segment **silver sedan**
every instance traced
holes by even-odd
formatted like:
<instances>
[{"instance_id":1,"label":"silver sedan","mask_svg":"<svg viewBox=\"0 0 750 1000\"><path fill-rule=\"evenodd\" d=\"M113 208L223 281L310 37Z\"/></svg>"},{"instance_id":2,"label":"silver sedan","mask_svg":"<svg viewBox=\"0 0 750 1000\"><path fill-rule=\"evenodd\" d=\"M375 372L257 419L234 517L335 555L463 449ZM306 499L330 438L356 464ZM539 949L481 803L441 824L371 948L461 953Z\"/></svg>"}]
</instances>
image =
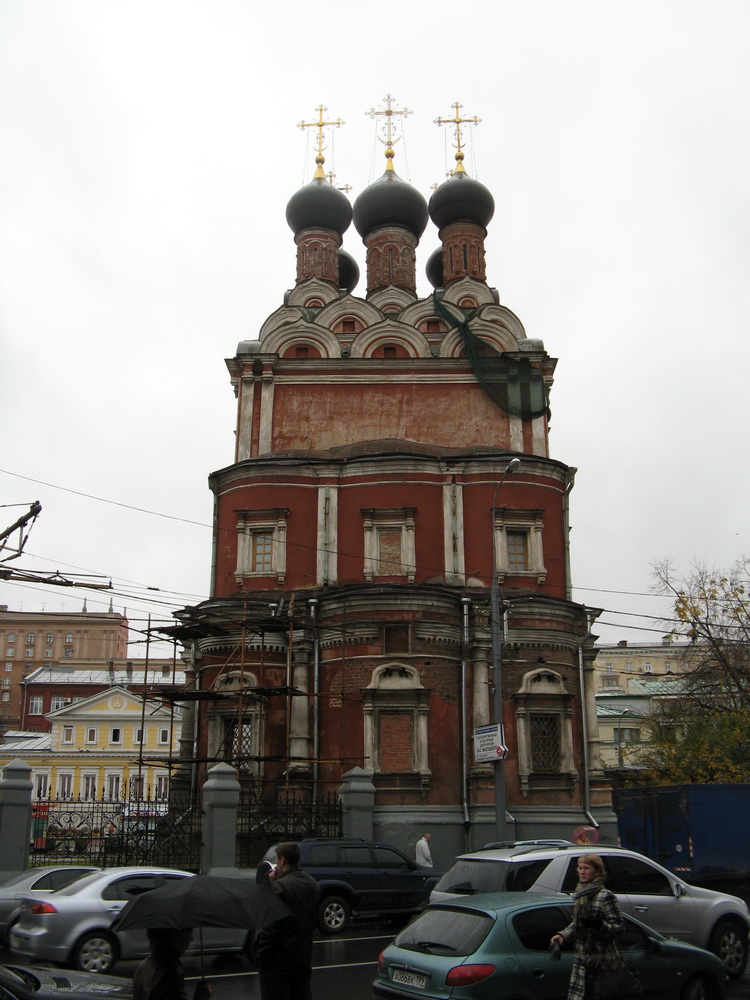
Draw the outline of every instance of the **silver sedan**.
<instances>
[{"instance_id":1,"label":"silver sedan","mask_svg":"<svg viewBox=\"0 0 750 1000\"><path fill-rule=\"evenodd\" d=\"M30 958L54 962L88 972L109 973L117 960L145 957L149 952L146 932L142 930L114 932L110 926L128 900L177 878L193 877L191 872L153 867L125 867L108 869L86 876L58 892L37 895L23 899L18 919L10 931L10 947L14 953ZM192 950L206 953L244 951L249 944L248 931L224 928L207 928L195 935Z\"/></svg>"},{"instance_id":2,"label":"silver sedan","mask_svg":"<svg viewBox=\"0 0 750 1000\"><path fill-rule=\"evenodd\" d=\"M17 920L19 906L23 898L34 896L43 893L56 892L83 876L101 870L93 866L70 865L72 866L50 866L34 868L21 872L0 883L0 946L7 946L9 927Z\"/></svg>"}]
</instances>

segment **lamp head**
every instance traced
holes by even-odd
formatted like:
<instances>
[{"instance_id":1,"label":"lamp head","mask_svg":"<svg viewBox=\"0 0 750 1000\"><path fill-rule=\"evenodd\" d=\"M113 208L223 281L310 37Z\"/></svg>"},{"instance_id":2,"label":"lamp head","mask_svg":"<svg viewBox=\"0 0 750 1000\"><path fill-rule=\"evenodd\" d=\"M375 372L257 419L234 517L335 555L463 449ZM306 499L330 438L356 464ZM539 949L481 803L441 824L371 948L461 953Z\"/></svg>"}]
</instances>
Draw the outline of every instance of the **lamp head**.
<instances>
[{"instance_id":1,"label":"lamp head","mask_svg":"<svg viewBox=\"0 0 750 1000\"><path fill-rule=\"evenodd\" d=\"M519 468L521 464L521 460L518 458L512 458L508 464L505 470L505 475L516 472Z\"/></svg>"}]
</instances>

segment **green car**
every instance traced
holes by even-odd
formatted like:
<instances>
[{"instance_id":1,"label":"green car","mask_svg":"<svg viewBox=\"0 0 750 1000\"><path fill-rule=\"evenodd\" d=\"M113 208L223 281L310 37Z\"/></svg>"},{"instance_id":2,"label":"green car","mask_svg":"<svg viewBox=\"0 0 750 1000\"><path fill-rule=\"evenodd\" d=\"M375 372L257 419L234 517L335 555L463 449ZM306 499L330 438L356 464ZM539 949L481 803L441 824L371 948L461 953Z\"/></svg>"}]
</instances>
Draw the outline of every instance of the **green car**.
<instances>
[{"instance_id":1,"label":"green car","mask_svg":"<svg viewBox=\"0 0 750 1000\"><path fill-rule=\"evenodd\" d=\"M552 936L571 922L572 906L569 896L510 892L478 894L465 901L431 904L407 926L381 954L372 993L380 1000L407 1000L414 997L457 1000L565 1000L573 961L572 946L564 947L559 960L554 962L548 948ZM660 935L635 919L624 916L625 932L617 939L621 950L638 972L643 989L642 998L658 997L662 1000L724 1000L726 973L721 959L707 951Z\"/></svg>"}]
</instances>

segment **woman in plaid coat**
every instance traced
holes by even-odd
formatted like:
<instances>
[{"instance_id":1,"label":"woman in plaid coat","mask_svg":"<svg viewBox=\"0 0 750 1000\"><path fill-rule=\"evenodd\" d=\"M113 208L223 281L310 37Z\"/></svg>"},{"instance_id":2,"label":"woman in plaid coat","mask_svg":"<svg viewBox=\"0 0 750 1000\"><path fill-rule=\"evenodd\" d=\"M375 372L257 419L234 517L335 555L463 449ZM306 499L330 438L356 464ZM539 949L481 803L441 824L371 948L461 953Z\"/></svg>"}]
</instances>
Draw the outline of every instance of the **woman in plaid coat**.
<instances>
[{"instance_id":1,"label":"woman in plaid coat","mask_svg":"<svg viewBox=\"0 0 750 1000\"><path fill-rule=\"evenodd\" d=\"M584 854L578 860L577 870L579 881L574 895L573 920L565 929L552 937L551 946L561 947L567 940L574 939L574 958L567 1000L591 1000L595 995L596 971L605 964L616 964L622 960L616 944L616 937L624 930L619 904L615 896L604 887L604 863L597 854Z\"/></svg>"}]
</instances>

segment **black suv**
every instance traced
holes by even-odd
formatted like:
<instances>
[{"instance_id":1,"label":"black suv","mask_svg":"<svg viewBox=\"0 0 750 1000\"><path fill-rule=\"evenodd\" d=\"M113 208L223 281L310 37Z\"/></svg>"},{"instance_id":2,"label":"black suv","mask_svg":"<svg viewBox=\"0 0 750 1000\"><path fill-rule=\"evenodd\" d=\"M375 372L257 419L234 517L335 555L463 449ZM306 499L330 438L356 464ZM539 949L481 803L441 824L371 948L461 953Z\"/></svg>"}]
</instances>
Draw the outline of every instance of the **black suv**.
<instances>
[{"instance_id":1,"label":"black suv","mask_svg":"<svg viewBox=\"0 0 750 1000\"><path fill-rule=\"evenodd\" d=\"M426 903L431 890L442 874L441 870L418 865L400 850L388 844L354 839L306 839L299 842L301 854L300 865L309 874L314 877L320 886L319 927L326 934L344 932L353 916L380 914L408 914L419 911ZM275 845L265 853L264 861L275 862Z\"/></svg>"}]
</instances>

